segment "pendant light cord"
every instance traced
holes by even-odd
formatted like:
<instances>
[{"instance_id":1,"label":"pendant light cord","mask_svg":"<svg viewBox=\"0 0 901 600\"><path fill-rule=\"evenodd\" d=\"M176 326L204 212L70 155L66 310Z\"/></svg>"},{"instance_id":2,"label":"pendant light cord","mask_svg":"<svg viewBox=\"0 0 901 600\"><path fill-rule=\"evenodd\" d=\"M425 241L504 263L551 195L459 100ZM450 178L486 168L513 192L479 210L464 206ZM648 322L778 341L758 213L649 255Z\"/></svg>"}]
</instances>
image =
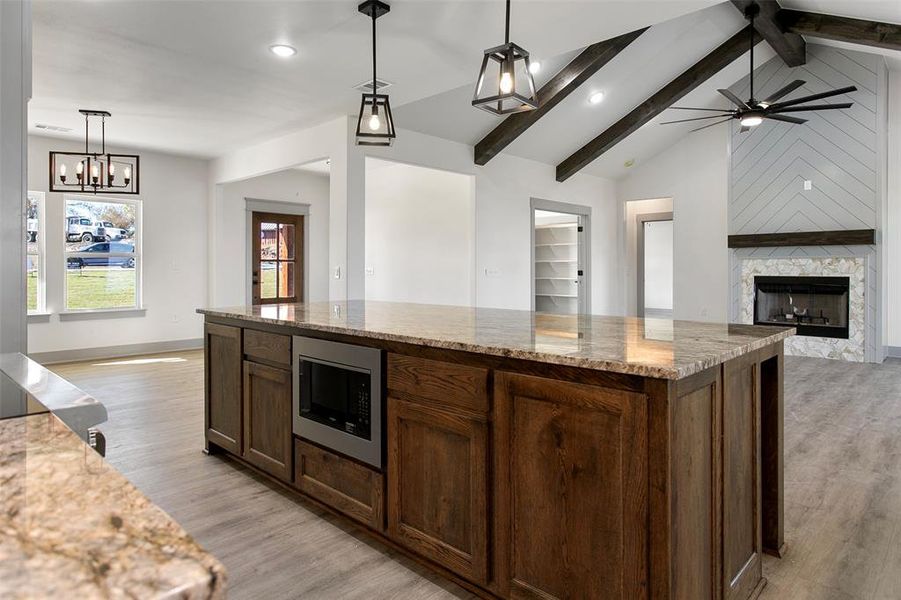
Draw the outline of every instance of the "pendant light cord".
<instances>
[{"instance_id":1,"label":"pendant light cord","mask_svg":"<svg viewBox=\"0 0 901 600\"><path fill-rule=\"evenodd\" d=\"M508 44L510 40L510 18L511 4L511 0L506 0L505 26L505 44Z\"/></svg>"},{"instance_id":2,"label":"pendant light cord","mask_svg":"<svg viewBox=\"0 0 901 600\"><path fill-rule=\"evenodd\" d=\"M372 12L372 51L373 71L372 94L373 94L372 103L374 108L376 105L377 82L376 71L376 31L377 7L373 5Z\"/></svg>"}]
</instances>

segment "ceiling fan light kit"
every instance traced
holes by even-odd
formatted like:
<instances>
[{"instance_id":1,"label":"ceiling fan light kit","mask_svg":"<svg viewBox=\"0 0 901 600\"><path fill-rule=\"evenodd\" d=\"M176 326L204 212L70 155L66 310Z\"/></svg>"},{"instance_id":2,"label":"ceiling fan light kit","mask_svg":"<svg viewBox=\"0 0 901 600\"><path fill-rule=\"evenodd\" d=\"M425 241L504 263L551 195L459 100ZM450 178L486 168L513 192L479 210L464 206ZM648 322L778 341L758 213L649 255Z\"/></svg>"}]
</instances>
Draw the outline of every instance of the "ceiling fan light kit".
<instances>
[{"instance_id":1,"label":"ceiling fan light kit","mask_svg":"<svg viewBox=\"0 0 901 600\"><path fill-rule=\"evenodd\" d=\"M750 99L745 102L728 89L721 89L717 91L737 107L732 109L719 109L684 107L670 107L671 109L716 112L720 114L665 122L660 124L670 124L711 119L721 119L715 122L692 130L697 131L733 120L738 120L740 124L740 132L744 133L768 120L778 121L793 124L805 124L807 120L783 114L784 113L847 109L854 104L850 102L844 103L811 105L806 103L817 100L850 93L858 89L854 86L850 86L780 102L780 99L806 84L804 80L795 80L774 92L764 100L756 100L754 93L754 20L760 9L755 2L747 7L745 14L751 23L750 32L750 73L749 77Z\"/></svg>"},{"instance_id":2,"label":"ceiling fan light kit","mask_svg":"<svg viewBox=\"0 0 901 600\"><path fill-rule=\"evenodd\" d=\"M505 44L484 50L481 65L473 98L472 105L496 115L500 115L526 111L538 108L538 104L529 52L518 45L510 41L510 8L511 0L506 0L505 29Z\"/></svg>"},{"instance_id":3,"label":"ceiling fan light kit","mask_svg":"<svg viewBox=\"0 0 901 600\"><path fill-rule=\"evenodd\" d=\"M85 145L84 152L54 151L49 152L49 192L75 192L103 194L138 195L140 178L140 157L136 155L110 153L106 151L105 140L105 120L112 115L108 111L80 109L79 111L85 118ZM91 118L99 118L101 126L101 144L98 152L92 152L90 141L90 122ZM70 172L70 166L75 172Z\"/></svg>"},{"instance_id":4,"label":"ceiling fan light kit","mask_svg":"<svg viewBox=\"0 0 901 600\"><path fill-rule=\"evenodd\" d=\"M396 136L396 132L388 94L377 94L376 57L376 19L390 11L390 6L380 0L366 0L358 6L358 11L371 18L372 24L372 93L362 93L361 103L355 135L356 144L363 146L391 146Z\"/></svg>"}]
</instances>

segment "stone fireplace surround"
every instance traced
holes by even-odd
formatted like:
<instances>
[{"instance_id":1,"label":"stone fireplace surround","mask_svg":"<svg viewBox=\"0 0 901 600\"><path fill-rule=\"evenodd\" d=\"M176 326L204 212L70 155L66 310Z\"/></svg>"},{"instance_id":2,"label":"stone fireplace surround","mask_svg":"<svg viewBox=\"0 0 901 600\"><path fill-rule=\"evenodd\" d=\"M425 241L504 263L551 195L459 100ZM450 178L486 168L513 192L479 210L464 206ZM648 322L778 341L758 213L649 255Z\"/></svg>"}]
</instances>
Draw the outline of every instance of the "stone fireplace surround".
<instances>
[{"instance_id":1,"label":"stone fireplace surround","mask_svg":"<svg viewBox=\"0 0 901 600\"><path fill-rule=\"evenodd\" d=\"M795 336L785 341L785 354L827 358L858 362L875 361L875 304L875 298L870 280L873 276L875 256L873 247L862 247L853 252L845 246L827 253L826 248L818 248L816 253L808 253L800 249L779 249L783 252L765 249L772 254L760 256L762 249L738 251L733 257L733 310L737 312L737 321L744 323L753 323L754 305L754 277L760 275L827 277L832 276L846 276L850 278L849 339Z\"/></svg>"}]
</instances>

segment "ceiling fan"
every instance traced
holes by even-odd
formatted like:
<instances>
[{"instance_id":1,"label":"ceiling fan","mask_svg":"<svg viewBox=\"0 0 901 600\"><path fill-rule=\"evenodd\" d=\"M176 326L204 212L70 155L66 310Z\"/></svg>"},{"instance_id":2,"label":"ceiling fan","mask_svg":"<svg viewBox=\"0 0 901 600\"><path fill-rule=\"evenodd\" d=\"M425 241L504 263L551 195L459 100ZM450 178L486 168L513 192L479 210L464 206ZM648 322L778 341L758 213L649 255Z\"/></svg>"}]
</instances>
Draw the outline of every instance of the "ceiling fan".
<instances>
[{"instance_id":1,"label":"ceiling fan","mask_svg":"<svg viewBox=\"0 0 901 600\"><path fill-rule=\"evenodd\" d=\"M716 115L671 121L667 121L660 124L672 124L718 118L722 120L691 130L697 131L735 119L739 120L741 125L740 132L744 133L759 125L766 119L802 125L807 120L783 114L797 112L844 109L849 108L854 104L850 102L844 103L805 105L809 102L856 91L857 87L851 86L780 102L778 100L804 85L806 81L796 80L776 91L764 100L757 100L754 96L754 19L759 11L759 6L754 3L747 7L745 15L751 20L750 35L750 100L743 101L728 89L719 89L718 92L727 98L737 108L729 109L721 109L682 107L669 107L678 110L691 110L717 112Z\"/></svg>"}]
</instances>

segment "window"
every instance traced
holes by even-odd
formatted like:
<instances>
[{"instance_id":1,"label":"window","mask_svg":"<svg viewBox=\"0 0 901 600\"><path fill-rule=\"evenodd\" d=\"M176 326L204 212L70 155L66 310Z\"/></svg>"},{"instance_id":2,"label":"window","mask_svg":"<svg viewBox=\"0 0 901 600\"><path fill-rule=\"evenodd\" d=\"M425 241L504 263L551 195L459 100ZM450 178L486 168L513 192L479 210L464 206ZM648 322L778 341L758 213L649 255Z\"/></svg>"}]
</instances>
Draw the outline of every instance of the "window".
<instances>
[{"instance_id":1,"label":"window","mask_svg":"<svg viewBox=\"0 0 901 600\"><path fill-rule=\"evenodd\" d=\"M303 279L303 216L256 212L252 212L253 249L253 264L252 295L254 304L263 304L285 302L296 302L303 297L302 285ZM298 249L297 256L294 249Z\"/></svg>"},{"instance_id":2,"label":"window","mask_svg":"<svg viewBox=\"0 0 901 600\"><path fill-rule=\"evenodd\" d=\"M43 231L44 227L44 193L31 191L27 193L26 206L26 268L27 312L32 313L39 313L46 310L45 275L45 248Z\"/></svg>"},{"instance_id":3,"label":"window","mask_svg":"<svg viewBox=\"0 0 901 600\"><path fill-rule=\"evenodd\" d=\"M135 308L140 308L141 300L140 206L139 202L121 200L111 201L72 196L66 198L65 240L66 247L65 304L67 311Z\"/></svg>"}]
</instances>

